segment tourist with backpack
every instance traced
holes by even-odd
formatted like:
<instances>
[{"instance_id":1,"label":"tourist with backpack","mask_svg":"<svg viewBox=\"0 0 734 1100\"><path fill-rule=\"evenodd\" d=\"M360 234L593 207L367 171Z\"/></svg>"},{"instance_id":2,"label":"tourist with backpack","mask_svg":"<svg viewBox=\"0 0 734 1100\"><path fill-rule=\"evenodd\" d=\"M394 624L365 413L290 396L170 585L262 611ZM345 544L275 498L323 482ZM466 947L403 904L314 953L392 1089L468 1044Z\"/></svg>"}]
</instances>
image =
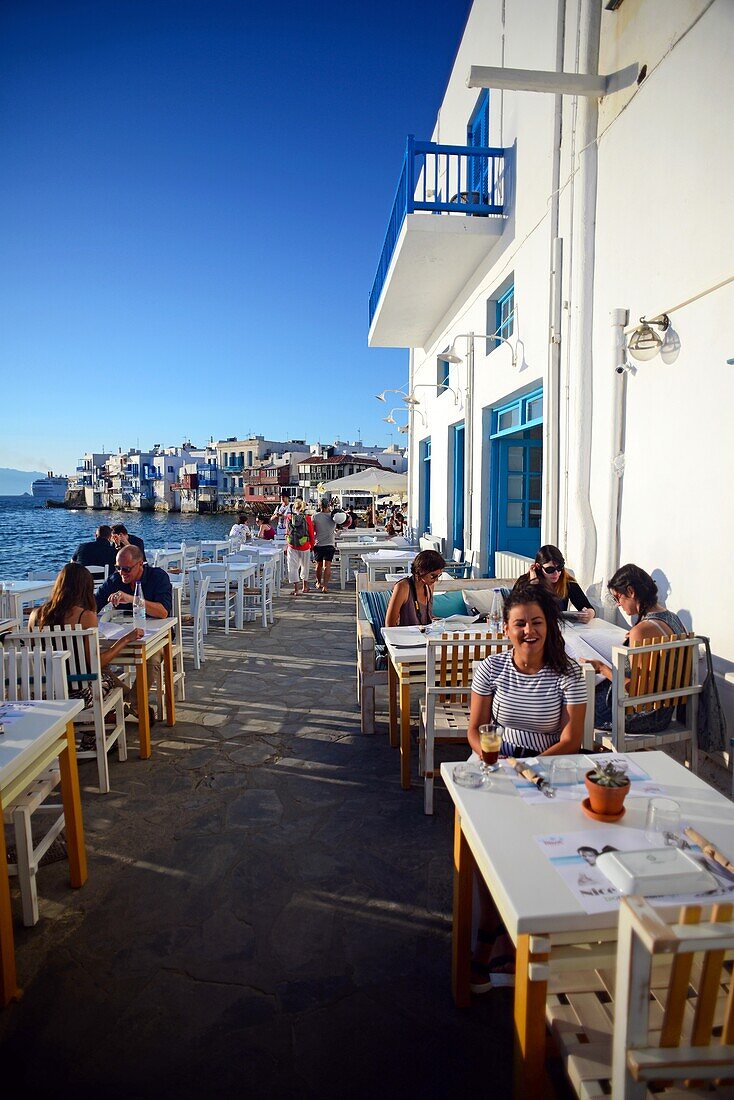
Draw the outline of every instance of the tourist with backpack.
<instances>
[{"instance_id":1,"label":"tourist with backpack","mask_svg":"<svg viewBox=\"0 0 734 1100\"><path fill-rule=\"evenodd\" d=\"M288 574L289 579L294 585L293 595L309 592L308 580L312 550L314 545L315 537L313 522L310 516L305 514L304 501L299 498L293 501L291 515L287 517L286 534Z\"/></svg>"}]
</instances>

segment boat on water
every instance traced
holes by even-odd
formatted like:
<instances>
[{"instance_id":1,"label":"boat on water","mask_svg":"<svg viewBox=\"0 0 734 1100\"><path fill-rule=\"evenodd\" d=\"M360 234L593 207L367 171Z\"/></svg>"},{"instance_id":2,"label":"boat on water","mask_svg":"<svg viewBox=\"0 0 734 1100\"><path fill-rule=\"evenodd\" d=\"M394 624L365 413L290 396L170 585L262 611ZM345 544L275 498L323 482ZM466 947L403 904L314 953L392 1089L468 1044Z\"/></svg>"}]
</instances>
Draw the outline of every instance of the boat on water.
<instances>
[{"instance_id":1,"label":"boat on water","mask_svg":"<svg viewBox=\"0 0 734 1100\"><path fill-rule=\"evenodd\" d=\"M34 499L44 502L54 501L55 502L63 502L66 495L68 484L68 478L54 475L52 471L49 471L46 477L34 480L32 484L32 494Z\"/></svg>"}]
</instances>

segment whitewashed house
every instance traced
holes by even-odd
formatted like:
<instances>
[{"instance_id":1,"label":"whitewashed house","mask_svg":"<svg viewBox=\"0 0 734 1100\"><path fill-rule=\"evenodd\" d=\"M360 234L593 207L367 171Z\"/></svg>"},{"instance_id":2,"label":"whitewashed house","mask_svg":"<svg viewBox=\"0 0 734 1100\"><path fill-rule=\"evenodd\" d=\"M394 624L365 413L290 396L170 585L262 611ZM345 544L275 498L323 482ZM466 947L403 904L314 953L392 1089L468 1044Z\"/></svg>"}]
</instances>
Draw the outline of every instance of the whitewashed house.
<instances>
[{"instance_id":1,"label":"whitewashed house","mask_svg":"<svg viewBox=\"0 0 734 1100\"><path fill-rule=\"evenodd\" d=\"M620 564L633 560L655 576L666 604L700 632L710 635L734 732L734 703L726 677L734 668L734 619L730 611L731 506L727 503L734 467L730 411L734 402L734 145L733 3L721 0L474 0L432 133L410 137L370 303L369 345L410 348L406 409L410 446L411 521L473 558L479 574L504 575L545 542L557 544L593 598ZM635 330L650 347L648 359L635 359L627 348ZM399 389L400 379L381 378L380 384ZM653 321L650 329L639 330L641 316ZM385 180L386 199L397 181Z\"/></svg>"}]
</instances>

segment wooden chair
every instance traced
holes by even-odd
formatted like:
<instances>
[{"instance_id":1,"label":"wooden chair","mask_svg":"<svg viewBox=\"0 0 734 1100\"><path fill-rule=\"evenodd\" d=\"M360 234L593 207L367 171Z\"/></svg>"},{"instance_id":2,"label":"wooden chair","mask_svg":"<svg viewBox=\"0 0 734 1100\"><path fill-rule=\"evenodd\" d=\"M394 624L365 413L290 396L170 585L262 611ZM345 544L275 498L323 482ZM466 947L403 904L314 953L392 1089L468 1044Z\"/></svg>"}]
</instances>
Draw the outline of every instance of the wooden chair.
<instances>
[{"instance_id":1,"label":"wooden chair","mask_svg":"<svg viewBox=\"0 0 734 1100\"><path fill-rule=\"evenodd\" d=\"M87 687L91 689L92 703L74 719L75 732L82 734L94 732L96 747L88 749L77 748L77 759L97 759L99 793L108 793L110 788L108 752L116 742L120 761L127 760L127 750L124 713L123 689L117 686L105 696L102 691L99 634L97 627L83 629L79 626L54 627L37 630L15 632L6 638L6 645L16 649L25 647L69 654L68 678L70 693ZM105 721L109 717L112 723Z\"/></svg>"},{"instance_id":2,"label":"wooden chair","mask_svg":"<svg viewBox=\"0 0 734 1100\"><path fill-rule=\"evenodd\" d=\"M715 1096L734 1096L734 1089L722 1085L734 1083L734 990L730 962L734 948L733 904L682 907L676 924L668 924L644 898L629 897L621 899L617 934L616 967L609 963L595 971L581 970L552 975L546 1015L564 1057L570 1082L579 1097L613 1096L615 1100L647 1100L654 1095L670 1099L713 1094L699 1091L703 1084L716 1082Z\"/></svg>"},{"instance_id":3,"label":"wooden chair","mask_svg":"<svg viewBox=\"0 0 734 1100\"><path fill-rule=\"evenodd\" d=\"M8 873L18 876L21 899L23 925L33 927L39 920L36 875L42 859L64 828L65 821L62 803L46 801L60 782L59 764L56 758L31 784L10 799L3 809L3 824L13 828L15 857L8 860ZM68 654L24 648L18 649L0 647L0 697L3 701L68 699L67 678ZM39 839L34 842L32 824L34 814L51 816L51 823Z\"/></svg>"},{"instance_id":4,"label":"wooden chair","mask_svg":"<svg viewBox=\"0 0 734 1100\"><path fill-rule=\"evenodd\" d=\"M488 631L480 635L465 634L461 638L444 636L440 638L430 637L427 641L425 698L420 707L419 750L419 771L424 777L424 814L433 814L433 787L436 774L434 752L436 743L460 742L466 747L470 707L471 685L474 670L477 664L491 654L499 652L511 644L508 639Z\"/></svg>"},{"instance_id":5,"label":"wooden chair","mask_svg":"<svg viewBox=\"0 0 734 1100\"><path fill-rule=\"evenodd\" d=\"M173 683L174 694L181 700L185 700L185 675L183 645L183 587L180 583L172 586L172 595L173 603L172 612L176 622L172 637ZM157 716L159 721L163 720L164 712L163 701L165 689L165 676L158 674L155 679L155 683L152 687L156 694L156 702Z\"/></svg>"},{"instance_id":6,"label":"wooden chair","mask_svg":"<svg viewBox=\"0 0 734 1100\"><path fill-rule=\"evenodd\" d=\"M259 584L243 588L243 616L247 615L248 609L253 620L259 611L263 628L273 624L274 620L273 607L273 597L275 586L276 562L272 560L262 560L260 565Z\"/></svg>"},{"instance_id":7,"label":"wooden chair","mask_svg":"<svg viewBox=\"0 0 734 1100\"><path fill-rule=\"evenodd\" d=\"M612 731L608 732L594 729L594 672L588 665L584 669L589 697L583 745L589 750L597 743L616 752L643 750L681 742L690 745L690 768L696 775L698 768L697 739L697 712L700 693L698 648L702 640L693 633L658 638L632 647L614 647L612 652L613 668L612 691ZM628 715L645 711L658 711L663 707L674 707L677 711L667 728L658 733L636 733L626 730ZM626 663L629 658L630 683L626 686Z\"/></svg>"},{"instance_id":8,"label":"wooden chair","mask_svg":"<svg viewBox=\"0 0 734 1100\"><path fill-rule=\"evenodd\" d=\"M204 633L208 632L209 618L221 618L224 624L225 634L230 634L230 622L235 621L237 600L236 587L231 581L228 563L208 563L198 566L197 571L198 578L208 577L210 581L204 625Z\"/></svg>"}]
</instances>

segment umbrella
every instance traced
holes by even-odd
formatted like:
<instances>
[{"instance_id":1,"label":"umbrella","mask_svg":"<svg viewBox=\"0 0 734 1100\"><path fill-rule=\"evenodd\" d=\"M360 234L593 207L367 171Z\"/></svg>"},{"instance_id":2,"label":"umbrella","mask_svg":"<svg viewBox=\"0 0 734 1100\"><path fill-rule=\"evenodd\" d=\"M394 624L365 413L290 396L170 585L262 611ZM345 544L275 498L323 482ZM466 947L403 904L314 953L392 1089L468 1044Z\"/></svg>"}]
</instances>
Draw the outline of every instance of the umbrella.
<instances>
[{"instance_id":1,"label":"umbrella","mask_svg":"<svg viewBox=\"0 0 734 1100\"><path fill-rule=\"evenodd\" d=\"M341 499L345 493L362 493L371 495L374 501L377 496L390 494L403 495L407 494L407 474L403 474L381 468L370 468L326 483L323 487L325 492L339 494Z\"/></svg>"}]
</instances>

